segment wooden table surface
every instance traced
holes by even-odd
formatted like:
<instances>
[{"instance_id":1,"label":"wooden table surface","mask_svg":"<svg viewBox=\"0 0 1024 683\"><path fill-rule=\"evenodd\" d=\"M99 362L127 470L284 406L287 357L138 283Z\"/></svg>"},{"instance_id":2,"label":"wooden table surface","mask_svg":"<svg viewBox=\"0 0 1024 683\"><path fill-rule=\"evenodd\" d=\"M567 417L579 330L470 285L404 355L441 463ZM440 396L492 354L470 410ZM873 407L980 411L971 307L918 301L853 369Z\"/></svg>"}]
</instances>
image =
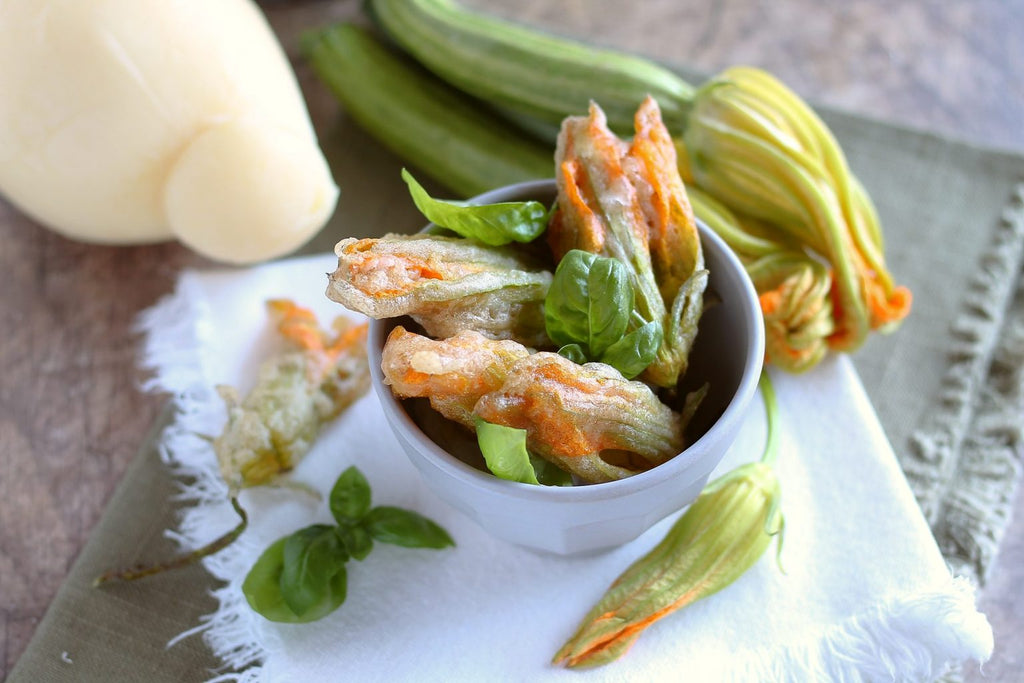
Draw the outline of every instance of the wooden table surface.
<instances>
[{"instance_id":1,"label":"wooden table surface","mask_svg":"<svg viewBox=\"0 0 1024 683\"><path fill-rule=\"evenodd\" d=\"M115 248L73 243L39 226L0 198L0 330L0 582L0 679L13 666L166 398L140 392L134 318L170 290L180 269L206 263L177 244ZM767 68L808 99L993 146L1024 150L1024 2L995 0L906 1L868 0L823 3L816 0L720 0L685 3L657 0L634 3L534 0L471 0L496 12L565 33L711 71L742 61ZM985 670L989 681L1024 680L1024 594L1024 495L1017 495L1015 517L980 605L994 626L998 649ZM302 28L358 11L358 1L267 2L267 13L285 45L291 47ZM316 125L321 129L337 112L336 106L301 64L296 65Z\"/></svg>"}]
</instances>

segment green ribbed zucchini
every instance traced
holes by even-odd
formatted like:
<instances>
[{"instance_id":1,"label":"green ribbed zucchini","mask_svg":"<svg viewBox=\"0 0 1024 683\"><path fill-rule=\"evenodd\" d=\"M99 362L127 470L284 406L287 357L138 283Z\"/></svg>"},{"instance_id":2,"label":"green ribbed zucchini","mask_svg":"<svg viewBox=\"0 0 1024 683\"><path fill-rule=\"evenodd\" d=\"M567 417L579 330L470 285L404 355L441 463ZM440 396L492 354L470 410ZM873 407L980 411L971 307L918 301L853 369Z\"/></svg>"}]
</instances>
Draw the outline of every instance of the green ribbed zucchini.
<instances>
[{"instance_id":1,"label":"green ribbed zucchini","mask_svg":"<svg viewBox=\"0 0 1024 683\"><path fill-rule=\"evenodd\" d=\"M462 196L469 197L497 187L521 181L554 177L553 148L523 137L520 130L486 109L479 103L449 86L409 60L390 51L365 30L351 24L340 24L306 35L303 40L303 52L320 78L325 82L356 122L397 155Z\"/></svg>"},{"instance_id":2,"label":"green ribbed zucchini","mask_svg":"<svg viewBox=\"0 0 1024 683\"><path fill-rule=\"evenodd\" d=\"M369 0L368 6L374 19L394 40L421 63L455 87L496 106L558 125L566 116L585 114L591 99L603 108L614 131L631 133L634 114L647 93L655 97L662 111L662 117L671 132L681 132L695 89L672 72L645 59L615 51L599 49L465 10L450 0Z\"/></svg>"}]
</instances>

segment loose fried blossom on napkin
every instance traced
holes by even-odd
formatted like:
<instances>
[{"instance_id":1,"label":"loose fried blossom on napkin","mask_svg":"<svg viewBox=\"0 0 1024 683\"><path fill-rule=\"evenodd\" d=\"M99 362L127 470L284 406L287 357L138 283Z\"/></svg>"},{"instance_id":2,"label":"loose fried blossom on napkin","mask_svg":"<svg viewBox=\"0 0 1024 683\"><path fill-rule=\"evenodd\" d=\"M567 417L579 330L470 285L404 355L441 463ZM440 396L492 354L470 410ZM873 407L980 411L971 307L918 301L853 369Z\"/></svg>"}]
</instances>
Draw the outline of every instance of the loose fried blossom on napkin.
<instances>
[{"instance_id":1,"label":"loose fried blossom on napkin","mask_svg":"<svg viewBox=\"0 0 1024 683\"><path fill-rule=\"evenodd\" d=\"M652 680L677 677L683 664L690 680L931 680L953 662L987 659L994 643L986 618L975 610L973 587L950 576L851 365L845 357L830 357L803 376L772 374L781 408L782 451L778 464L788 529L781 574L770 552L730 587L652 626L621 661L587 673L587 681ZM632 543L598 556L570 558L542 556L492 538L425 488L387 426L372 392L326 428L293 477L322 491L349 465L357 465L372 483L376 502L412 508L448 528L458 547L436 557L385 546L351 569L346 605L319 622L301 625L273 625L250 610L240 593L241 580L264 547L286 533L330 517L325 505L279 490L248 490L241 495L253 522L237 543L204 563L225 584L215 592L220 608L195 627L230 671L218 680L265 681L360 680L495 680L514 675L527 680L579 680L579 674L550 666L550 657L615 577L662 538L675 516L661 522ZM216 433L226 417L213 386L228 383L247 390L256 369L275 344L263 311L265 299L287 296L329 320L341 310L323 295L335 256L322 254L243 270L184 273L176 293L145 314L146 364L156 370L153 387L173 393L181 412L161 440L171 468L190 477L180 534L188 548L200 545L234 522L212 450L197 434ZM764 442L764 415L756 403L718 472L724 472L759 456Z\"/></svg>"}]
</instances>

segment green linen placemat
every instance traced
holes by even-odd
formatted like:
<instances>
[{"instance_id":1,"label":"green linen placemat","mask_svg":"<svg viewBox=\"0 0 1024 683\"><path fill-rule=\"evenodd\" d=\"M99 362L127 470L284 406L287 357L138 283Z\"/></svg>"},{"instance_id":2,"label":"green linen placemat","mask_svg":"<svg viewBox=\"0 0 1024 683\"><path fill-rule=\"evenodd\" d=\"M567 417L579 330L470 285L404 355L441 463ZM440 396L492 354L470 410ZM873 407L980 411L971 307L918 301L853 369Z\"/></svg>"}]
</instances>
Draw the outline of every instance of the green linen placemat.
<instances>
[{"instance_id":1,"label":"green linen placemat","mask_svg":"<svg viewBox=\"0 0 1024 683\"><path fill-rule=\"evenodd\" d=\"M207 593L213 579L198 565L163 575L158 580L108 585L103 589L92 589L92 580L113 564L144 562L175 555L177 546L164 536L164 530L175 527L175 485L156 448L159 435L172 420L173 410L168 405L156 422L136 455L26 649L10 673L7 682L40 683L55 681L149 682L206 680L219 664L200 638L188 638L169 648L168 643L180 633L197 625L202 615L216 610L217 602Z\"/></svg>"},{"instance_id":2,"label":"green linen placemat","mask_svg":"<svg viewBox=\"0 0 1024 683\"><path fill-rule=\"evenodd\" d=\"M826 114L850 159L851 164L875 200L885 228L888 261L898 281L910 286L915 297L912 312L895 335L873 337L853 359L903 468L943 552L953 569L983 583L1003 533L1020 473L1020 450L1024 437L1024 296L1019 295L1024 245L1024 160L1019 156L947 142L938 137L849 117Z\"/></svg>"},{"instance_id":3,"label":"green linen placemat","mask_svg":"<svg viewBox=\"0 0 1024 683\"><path fill-rule=\"evenodd\" d=\"M914 290L914 310L899 331L889 337L875 337L854 358L861 377L944 552L953 566L982 580L1000 540L1020 469L1022 373L1019 367L1024 350L1024 297L1017 295L1024 241L1024 211L1021 204L1024 157L976 147L842 113L825 111L824 116L850 157L850 163L876 201L886 231L888 260L898 281ZM11 683L120 680L175 681L209 679L218 665L197 636L165 648L171 638L198 625L215 606L207 593L213 582L199 567L132 584L91 590L91 578L108 565L165 557L173 551L161 532L174 525L173 486L153 446L161 421L138 455L9 679ZM322 142L342 190L337 216L307 250L329 249L340 236L414 230L421 224L399 177L400 163L342 117Z\"/></svg>"}]
</instances>

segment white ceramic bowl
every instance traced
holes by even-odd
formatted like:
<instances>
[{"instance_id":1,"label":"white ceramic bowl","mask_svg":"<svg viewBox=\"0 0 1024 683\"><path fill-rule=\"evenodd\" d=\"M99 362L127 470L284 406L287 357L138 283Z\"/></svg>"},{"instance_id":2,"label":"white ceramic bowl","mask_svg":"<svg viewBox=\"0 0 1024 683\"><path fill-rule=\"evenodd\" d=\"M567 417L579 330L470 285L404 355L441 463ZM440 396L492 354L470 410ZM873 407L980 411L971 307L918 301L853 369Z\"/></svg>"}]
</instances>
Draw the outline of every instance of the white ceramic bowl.
<instances>
[{"instance_id":1,"label":"white ceramic bowl","mask_svg":"<svg viewBox=\"0 0 1024 683\"><path fill-rule=\"evenodd\" d=\"M718 301L704 312L683 389L710 382L710 391L690 426L696 440L673 459L650 470L619 481L571 487L549 487L506 481L482 471L453 455L475 440L437 422L448 422L419 405L396 399L384 381L380 367L382 347L390 331L398 324L410 325L406 317L370 322L368 347L374 387L391 428L430 488L494 536L531 549L562 555L590 553L618 546L635 538L660 520L694 501L736 436L743 417L755 393L764 355L764 331L757 295L740 262L723 241L702 224L698 224L710 277L708 290ZM550 204L556 195L554 181L535 181L500 188L474 198L481 203L535 199Z\"/></svg>"}]
</instances>

